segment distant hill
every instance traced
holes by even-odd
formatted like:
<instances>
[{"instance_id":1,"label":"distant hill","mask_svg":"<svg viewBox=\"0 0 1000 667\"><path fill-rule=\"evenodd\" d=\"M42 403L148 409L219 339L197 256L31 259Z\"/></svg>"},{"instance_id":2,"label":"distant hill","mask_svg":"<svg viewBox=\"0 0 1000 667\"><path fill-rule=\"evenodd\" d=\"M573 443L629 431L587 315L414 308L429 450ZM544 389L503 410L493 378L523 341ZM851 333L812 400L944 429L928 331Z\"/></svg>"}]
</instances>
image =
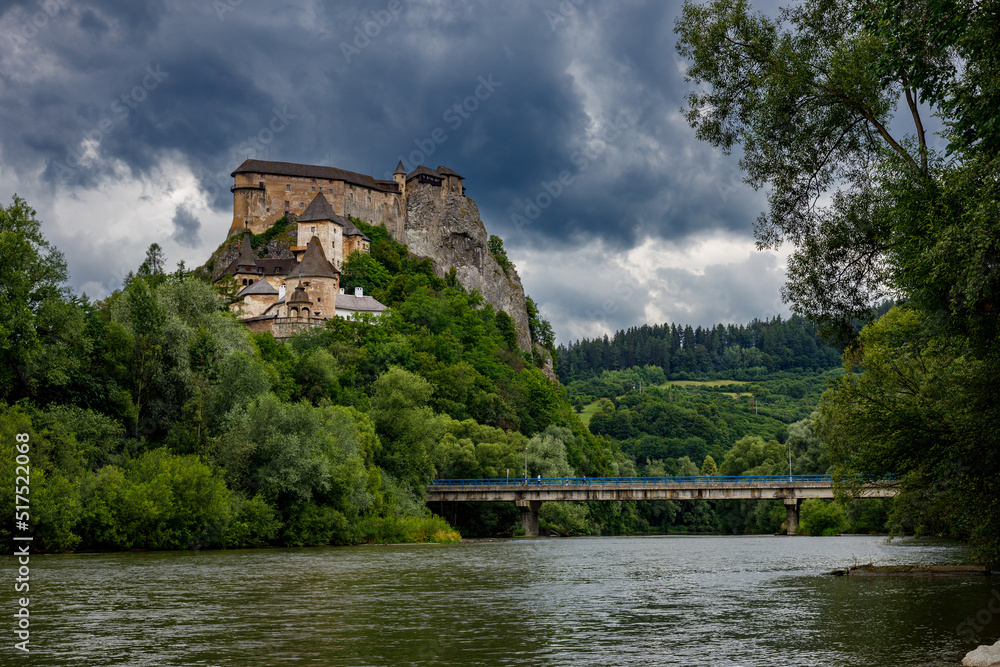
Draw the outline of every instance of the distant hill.
<instances>
[{"instance_id":1,"label":"distant hill","mask_svg":"<svg viewBox=\"0 0 1000 667\"><path fill-rule=\"evenodd\" d=\"M662 368L667 378L675 380L725 378L740 380L758 379L776 371L821 371L839 367L843 350L828 344L820 337L816 326L802 317L794 316L789 319L754 320L747 325L720 324L704 328L673 324L647 325L619 331L612 337L580 340L557 348L557 367L560 380L565 383L589 378L607 371L621 370L637 366L654 366Z\"/></svg>"}]
</instances>

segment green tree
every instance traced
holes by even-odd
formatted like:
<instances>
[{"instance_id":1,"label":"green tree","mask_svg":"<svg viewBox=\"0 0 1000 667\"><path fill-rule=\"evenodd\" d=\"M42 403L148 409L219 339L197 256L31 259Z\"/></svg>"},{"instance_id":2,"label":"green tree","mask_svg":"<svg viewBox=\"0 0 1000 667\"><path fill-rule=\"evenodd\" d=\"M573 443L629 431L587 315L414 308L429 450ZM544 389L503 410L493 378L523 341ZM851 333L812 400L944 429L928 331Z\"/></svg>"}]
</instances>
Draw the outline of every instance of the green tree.
<instances>
[{"instance_id":1,"label":"green tree","mask_svg":"<svg viewBox=\"0 0 1000 667\"><path fill-rule=\"evenodd\" d=\"M490 253L506 274L514 266L510 261L507 256L502 239L498 236L494 235L490 235L488 239L488 249Z\"/></svg>"},{"instance_id":2,"label":"green tree","mask_svg":"<svg viewBox=\"0 0 1000 667\"><path fill-rule=\"evenodd\" d=\"M356 287L361 287L367 295L386 288L391 280L391 276L384 266L372 255L358 251L353 251L344 262L341 284L347 292L352 293Z\"/></svg>"},{"instance_id":3,"label":"green tree","mask_svg":"<svg viewBox=\"0 0 1000 667\"><path fill-rule=\"evenodd\" d=\"M545 430L531 438L526 448L527 463L529 476L535 476L539 475L550 478L575 476L567 460L567 443L573 444L575 437L569 429L549 425Z\"/></svg>"},{"instance_id":4,"label":"green tree","mask_svg":"<svg viewBox=\"0 0 1000 667\"><path fill-rule=\"evenodd\" d=\"M131 381L132 399L135 406L133 426L133 435L140 436L140 420L147 412L143 409L156 396L151 394L154 383L161 372L165 341L163 329L166 317L153 288L146 279L138 278L132 281L114 303L112 310L113 321L122 325L129 337L129 377Z\"/></svg>"},{"instance_id":5,"label":"green tree","mask_svg":"<svg viewBox=\"0 0 1000 667\"><path fill-rule=\"evenodd\" d=\"M786 445L791 448L793 459L793 473L798 474L827 474L831 466L829 455L829 449L816 432L816 422L819 417L818 413L814 413L807 418L789 425Z\"/></svg>"},{"instance_id":6,"label":"green tree","mask_svg":"<svg viewBox=\"0 0 1000 667\"><path fill-rule=\"evenodd\" d=\"M536 304L530 296L526 296L525 301L528 316L530 333L532 341L551 351L555 351L555 336L550 323L546 319L542 318Z\"/></svg>"},{"instance_id":7,"label":"green tree","mask_svg":"<svg viewBox=\"0 0 1000 667\"><path fill-rule=\"evenodd\" d=\"M803 501L800 511L800 520L799 533L812 536L827 535L835 535L845 531L850 527L843 506L836 502L827 502L823 500L814 498Z\"/></svg>"},{"instance_id":8,"label":"green tree","mask_svg":"<svg viewBox=\"0 0 1000 667\"><path fill-rule=\"evenodd\" d=\"M445 419L433 413L428 405L434 388L424 378L398 367L392 367L376 380L371 403L372 409L371 415L382 443L382 449L377 459L378 464L395 478L405 483L413 492L422 495L434 471L431 451L444 434L446 427Z\"/></svg>"},{"instance_id":9,"label":"green tree","mask_svg":"<svg viewBox=\"0 0 1000 667\"><path fill-rule=\"evenodd\" d=\"M46 362L42 352L47 338L58 337L58 331L46 331L46 326L65 306L68 295L66 286L67 272L63 255L44 238L35 211L22 199L15 195L10 206L0 208L0 399L24 397L28 392L29 382L41 363Z\"/></svg>"},{"instance_id":10,"label":"green tree","mask_svg":"<svg viewBox=\"0 0 1000 667\"><path fill-rule=\"evenodd\" d=\"M945 114L945 122L968 128L992 128L997 106L984 103L996 95L996 83L980 86L984 68L996 60L996 22L990 11L972 2L915 3L805 2L782 10L778 21L752 11L744 0L714 0L704 5L687 2L677 24L679 52L692 61L686 78L710 89L689 95L687 117L699 137L727 151L739 143L747 182L755 188L769 186L769 210L758 219L757 236L760 247L773 247L786 240L795 244L785 294L799 312L807 313L842 336L852 336L855 320L871 321L875 302L902 293L935 303L935 307L974 313L991 299L1000 271L993 262L970 261L958 251L977 248L987 256L999 248L995 229L974 241L980 202L996 201L989 193L970 201L941 198L944 173L984 156L985 140L946 164L929 149L921 100ZM893 134L889 122L897 105L909 115L910 134ZM944 292L933 283L978 284L971 276L987 277L987 288ZM951 280L930 280L936 268L944 271ZM997 188L988 178L974 178L982 187ZM977 38L961 37L967 23ZM986 176L993 164L974 170ZM955 218L953 210L956 206L967 214Z\"/></svg>"},{"instance_id":11,"label":"green tree","mask_svg":"<svg viewBox=\"0 0 1000 667\"><path fill-rule=\"evenodd\" d=\"M1000 30L995 4L961 0L904 3L808 1L783 10L777 20L751 12L743 0L715 0L705 5L687 4L677 24L680 52L693 60L688 78L709 88L689 96L688 118L700 137L727 151L739 143L748 184L769 188L769 211L757 220L758 245L770 248L785 240L795 243L784 294L798 312L806 313L855 346L847 351L849 373L824 402L820 431L840 472L869 479L893 475L903 484L896 512L897 525L970 537L983 560L1000 563L1000 504L991 488L1000 472L994 436L1000 429L990 380L1000 368L998 291L1000 287L1000 185L996 178L1000 157L996 70ZM950 152L941 156L929 147L924 124L927 106L944 121ZM857 333L857 325L872 322L879 311L873 306L889 295L907 305ZM897 106L909 122L888 124ZM909 125L908 134L889 129Z\"/></svg>"},{"instance_id":12,"label":"green tree","mask_svg":"<svg viewBox=\"0 0 1000 667\"><path fill-rule=\"evenodd\" d=\"M356 542L356 523L372 502L368 489L368 473L364 460L373 458L376 447L373 427L354 410L342 407L316 408L304 403L282 404L273 394L266 394L231 411L215 448L216 461L225 471L230 488L249 498L260 496L267 505L276 508L284 525L281 541L288 545Z\"/></svg>"},{"instance_id":13,"label":"green tree","mask_svg":"<svg viewBox=\"0 0 1000 667\"><path fill-rule=\"evenodd\" d=\"M705 458L701 468L700 475L713 476L720 474L715 460L708 454Z\"/></svg>"},{"instance_id":14,"label":"green tree","mask_svg":"<svg viewBox=\"0 0 1000 667\"><path fill-rule=\"evenodd\" d=\"M727 453L720 467L720 474L725 475L769 475L787 472L786 448L776 441L772 440L766 442L758 436L746 436L735 443Z\"/></svg>"},{"instance_id":15,"label":"green tree","mask_svg":"<svg viewBox=\"0 0 1000 667\"><path fill-rule=\"evenodd\" d=\"M164 269L166 262L165 256L161 246L154 242L147 249L145 258L143 262L140 266L137 273L143 276L160 276L164 274Z\"/></svg>"},{"instance_id":16,"label":"green tree","mask_svg":"<svg viewBox=\"0 0 1000 667\"><path fill-rule=\"evenodd\" d=\"M896 308L861 331L856 354L844 362L851 371L822 399L818 432L828 442L840 475L872 481L895 476L900 486L895 526L971 539L981 558L994 562L1000 555L1000 503L992 490L1000 467L1000 411L992 394L999 365L995 356L976 358L967 340L930 334L924 315L910 308Z\"/></svg>"}]
</instances>

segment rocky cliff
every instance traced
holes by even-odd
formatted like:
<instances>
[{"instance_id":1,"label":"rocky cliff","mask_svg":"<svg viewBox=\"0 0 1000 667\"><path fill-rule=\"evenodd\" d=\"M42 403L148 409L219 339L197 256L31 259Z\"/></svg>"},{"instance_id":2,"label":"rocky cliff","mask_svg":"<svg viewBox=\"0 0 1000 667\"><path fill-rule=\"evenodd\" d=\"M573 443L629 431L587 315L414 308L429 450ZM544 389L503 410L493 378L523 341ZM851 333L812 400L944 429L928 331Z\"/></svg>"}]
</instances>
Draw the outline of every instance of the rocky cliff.
<instances>
[{"instance_id":1,"label":"rocky cliff","mask_svg":"<svg viewBox=\"0 0 1000 667\"><path fill-rule=\"evenodd\" d=\"M407 215L403 241L414 255L430 257L434 262L435 270L442 278L454 266L460 284L468 290L477 289L495 309L504 311L514 320L520 348L531 351L531 342L524 290L514 268L510 267L507 274L488 251L488 236L475 202L471 198L434 187L416 184L412 191L407 191Z\"/></svg>"}]
</instances>

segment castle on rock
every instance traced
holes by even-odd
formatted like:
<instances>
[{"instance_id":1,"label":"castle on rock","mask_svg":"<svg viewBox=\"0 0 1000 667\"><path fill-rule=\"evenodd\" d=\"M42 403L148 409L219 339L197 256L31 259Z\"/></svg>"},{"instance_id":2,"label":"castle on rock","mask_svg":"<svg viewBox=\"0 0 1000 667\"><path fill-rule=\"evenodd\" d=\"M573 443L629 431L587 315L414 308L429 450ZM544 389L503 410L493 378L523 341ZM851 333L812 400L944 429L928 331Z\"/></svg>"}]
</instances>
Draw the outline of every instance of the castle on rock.
<instances>
[{"instance_id":1,"label":"castle on rock","mask_svg":"<svg viewBox=\"0 0 1000 667\"><path fill-rule=\"evenodd\" d=\"M421 165L407 174L400 161L391 181L377 180L372 177L331 167L248 159L233 172L234 217L228 236L242 235L238 254L218 279L234 278L240 290L233 308L252 331L269 331L278 338L284 338L306 327L319 325L335 316L352 318L363 312L379 313L386 307L359 290L347 295L340 287L341 266L353 251L368 253L371 241L350 218L385 227L394 238L403 242L407 225L408 200L416 198L427 199L465 198L462 176L442 166L434 170ZM296 245L290 248L291 256L277 259L254 257L249 234L262 234L282 217L296 225Z\"/></svg>"}]
</instances>

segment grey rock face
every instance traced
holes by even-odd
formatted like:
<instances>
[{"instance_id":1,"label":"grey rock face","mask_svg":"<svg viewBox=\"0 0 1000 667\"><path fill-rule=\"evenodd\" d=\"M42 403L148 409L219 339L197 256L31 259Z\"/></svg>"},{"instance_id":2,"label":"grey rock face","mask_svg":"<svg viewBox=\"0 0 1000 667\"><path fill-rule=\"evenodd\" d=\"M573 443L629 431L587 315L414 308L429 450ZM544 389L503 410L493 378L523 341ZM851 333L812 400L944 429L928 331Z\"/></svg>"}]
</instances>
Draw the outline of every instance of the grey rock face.
<instances>
[{"instance_id":1,"label":"grey rock face","mask_svg":"<svg viewBox=\"0 0 1000 667\"><path fill-rule=\"evenodd\" d=\"M443 277L454 267L460 284L468 290L476 289L497 310L503 310L514 320L519 346L524 350L531 350L531 345L524 291L516 271L512 267L507 275L490 253L487 244L488 236L475 202L470 198L432 186L414 183L407 193L407 217L403 241L412 254L433 259L436 274Z\"/></svg>"},{"instance_id":2,"label":"grey rock face","mask_svg":"<svg viewBox=\"0 0 1000 667\"><path fill-rule=\"evenodd\" d=\"M962 661L962 667L988 667L1000 665L1000 641L997 642L991 646L983 645L968 653Z\"/></svg>"}]
</instances>

